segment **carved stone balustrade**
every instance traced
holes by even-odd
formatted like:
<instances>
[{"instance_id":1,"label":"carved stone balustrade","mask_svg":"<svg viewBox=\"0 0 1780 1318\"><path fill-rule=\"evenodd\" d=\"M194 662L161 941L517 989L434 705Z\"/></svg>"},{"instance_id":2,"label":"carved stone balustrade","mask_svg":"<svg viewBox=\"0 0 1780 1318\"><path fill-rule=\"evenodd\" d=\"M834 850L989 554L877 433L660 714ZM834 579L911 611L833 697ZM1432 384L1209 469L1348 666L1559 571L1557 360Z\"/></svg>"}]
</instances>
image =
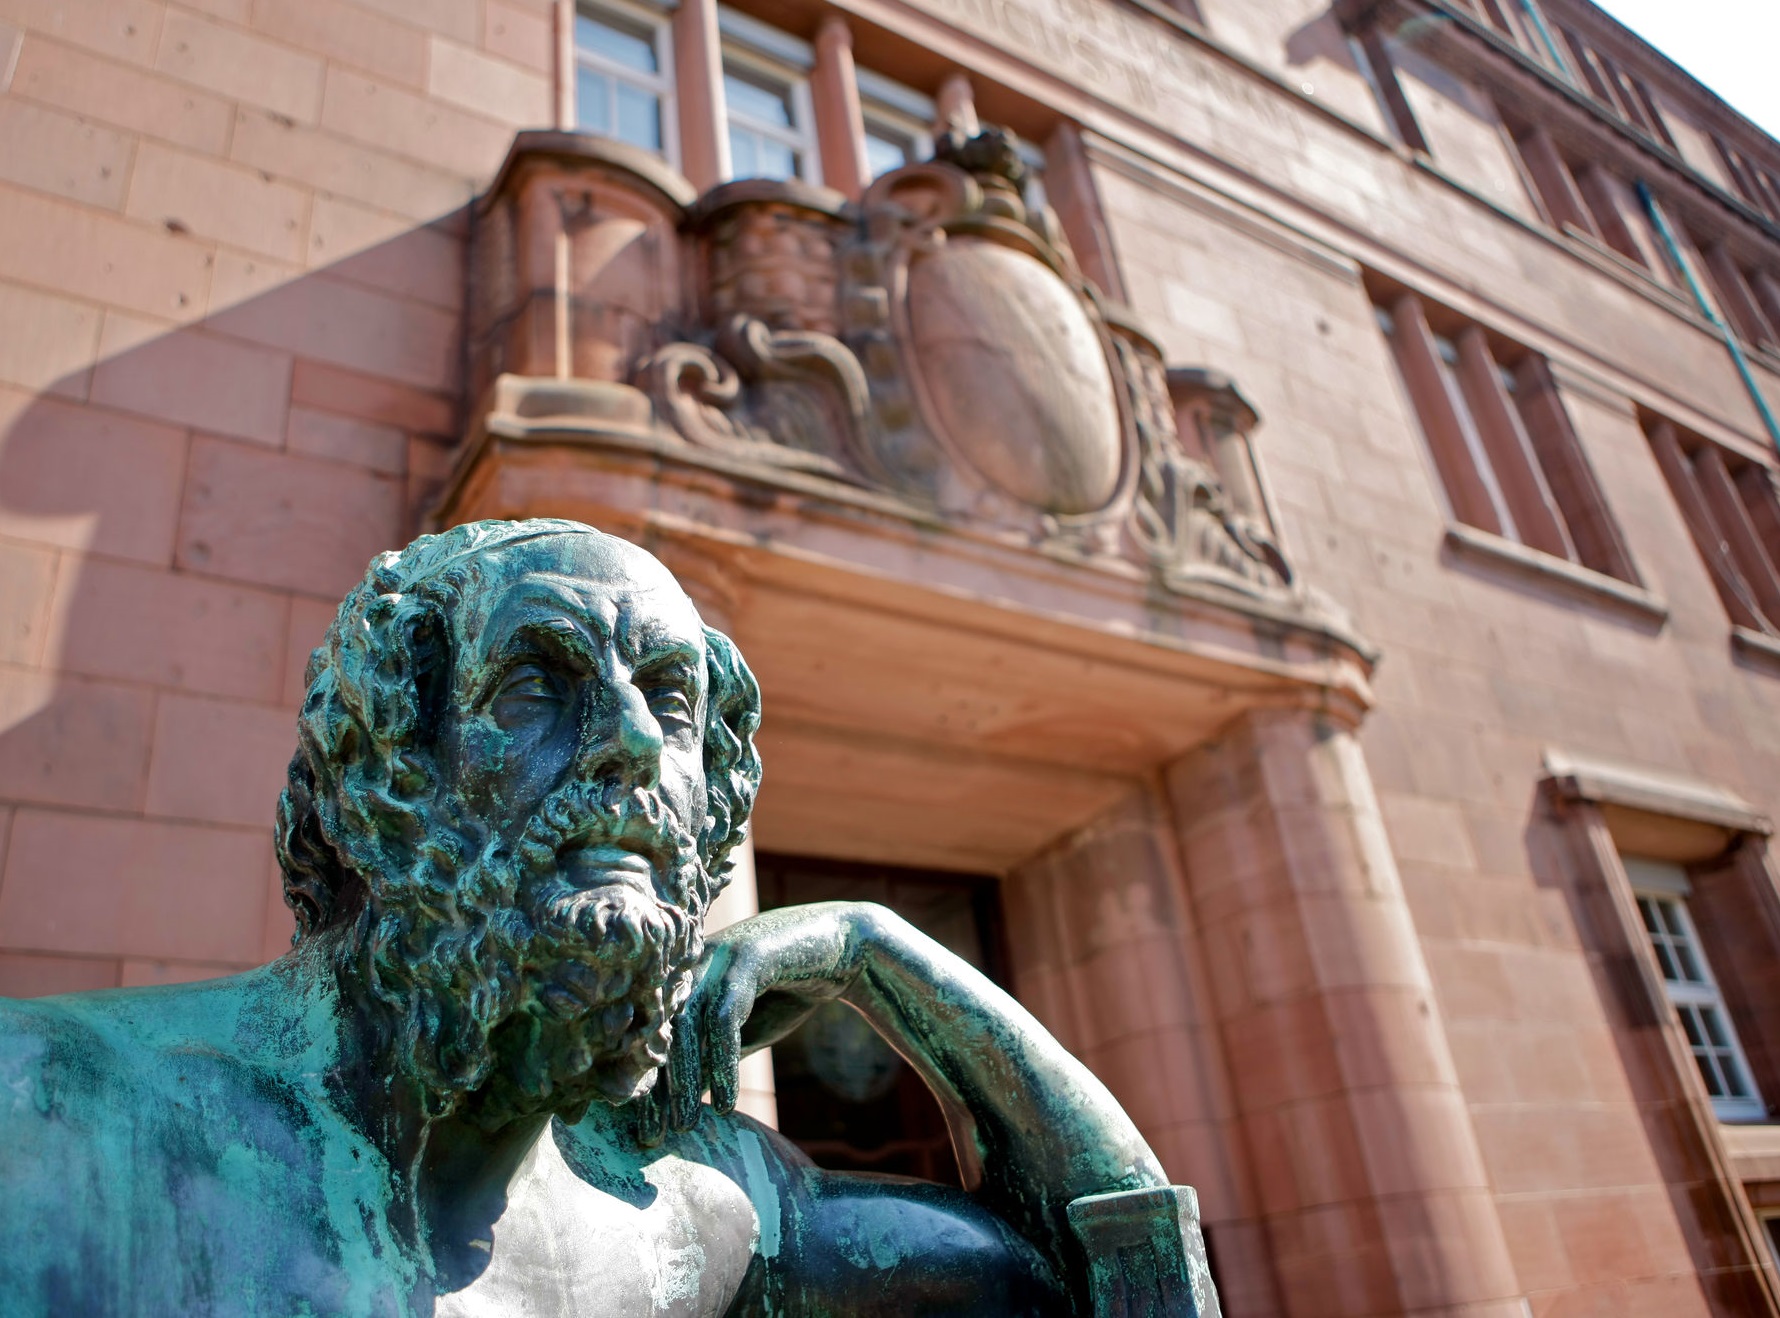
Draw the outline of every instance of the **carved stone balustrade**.
<instances>
[{"instance_id":1,"label":"carved stone balustrade","mask_svg":"<svg viewBox=\"0 0 1780 1318\"><path fill-rule=\"evenodd\" d=\"M489 444L545 440L635 450L855 503L974 536L1330 633L1361 654L1338 614L1301 585L1281 550L1250 445L1258 417L1231 382L1207 370L1169 369L1153 338L1084 278L1052 213L1027 206L1014 139L993 128L968 141L942 138L936 159L879 177L858 201L795 181L742 180L700 196L656 159L606 140L562 132L522 133L477 214L469 353L474 405L470 442L441 505L460 504Z\"/></svg>"},{"instance_id":2,"label":"carved stone balustrade","mask_svg":"<svg viewBox=\"0 0 1780 1318\"><path fill-rule=\"evenodd\" d=\"M507 411L520 416L573 414L631 430L652 430L652 411L645 397L629 384L638 363L683 327L693 283L680 227L696 194L687 182L648 153L605 139L567 132L531 132L522 135L477 211L468 310L469 397L479 410Z\"/></svg>"}]
</instances>

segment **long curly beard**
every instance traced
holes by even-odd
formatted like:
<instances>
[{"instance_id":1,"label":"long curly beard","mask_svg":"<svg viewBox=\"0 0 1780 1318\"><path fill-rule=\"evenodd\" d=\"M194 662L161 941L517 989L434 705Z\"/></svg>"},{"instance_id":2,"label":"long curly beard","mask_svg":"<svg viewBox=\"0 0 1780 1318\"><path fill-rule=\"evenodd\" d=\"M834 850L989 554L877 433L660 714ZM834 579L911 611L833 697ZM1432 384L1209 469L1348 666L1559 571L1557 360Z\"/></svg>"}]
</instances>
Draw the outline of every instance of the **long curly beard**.
<instances>
[{"instance_id":1,"label":"long curly beard","mask_svg":"<svg viewBox=\"0 0 1780 1318\"><path fill-rule=\"evenodd\" d=\"M490 1127L541 1109L574 1118L595 1098L617 1105L649 1091L666 1060L672 1020L690 994L692 969L702 951L702 922L715 886L697 853L696 841L654 794L635 790L616 798L592 784L570 784L540 805L511 854L491 845L465 865L456 832L439 828L410 874L376 883L359 923L362 964L372 996L389 1011L394 1056L439 1112L451 1110ZM655 868L656 896L619 882L578 887L563 859L578 848L621 845L648 857Z\"/></svg>"}]
</instances>

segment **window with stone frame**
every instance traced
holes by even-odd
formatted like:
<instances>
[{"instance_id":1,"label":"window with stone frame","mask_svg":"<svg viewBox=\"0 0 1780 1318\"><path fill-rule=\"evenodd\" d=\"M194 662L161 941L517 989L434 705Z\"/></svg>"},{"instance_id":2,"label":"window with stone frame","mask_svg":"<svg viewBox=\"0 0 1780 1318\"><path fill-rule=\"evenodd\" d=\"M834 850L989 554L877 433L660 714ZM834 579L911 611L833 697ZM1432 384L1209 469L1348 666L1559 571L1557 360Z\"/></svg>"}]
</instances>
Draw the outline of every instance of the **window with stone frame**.
<instances>
[{"instance_id":1,"label":"window with stone frame","mask_svg":"<svg viewBox=\"0 0 1780 1318\"><path fill-rule=\"evenodd\" d=\"M1615 116L1671 149L1675 150L1675 142L1650 90L1644 81L1620 66L1571 27L1557 25L1549 28L1554 42L1561 50L1568 77L1578 88Z\"/></svg>"},{"instance_id":2,"label":"window with stone frame","mask_svg":"<svg viewBox=\"0 0 1780 1318\"><path fill-rule=\"evenodd\" d=\"M1561 146L1544 127L1508 119L1507 124L1527 185L1551 227L1580 237L1672 283L1679 282L1632 186L1611 170L1583 153Z\"/></svg>"},{"instance_id":3,"label":"window with stone frame","mask_svg":"<svg viewBox=\"0 0 1780 1318\"><path fill-rule=\"evenodd\" d=\"M576 10L574 41L576 127L654 152L673 165L678 164L678 138L671 26L666 15L651 8L615 0L602 0L597 4L582 3Z\"/></svg>"},{"instance_id":4,"label":"window with stone frame","mask_svg":"<svg viewBox=\"0 0 1780 1318\"><path fill-rule=\"evenodd\" d=\"M1780 173L1762 166L1715 134L1712 138L1713 145L1731 178L1735 189L1747 203L1771 219L1780 220Z\"/></svg>"},{"instance_id":5,"label":"window with stone frame","mask_svg":"<svg viewBox=\"0 0 1780 1318\"><path fill-rule=\"evenodd\" d=\"M1742 257L1724 240L1703 242L1695 235L1691 242L1699 254L1698 269L1711 294L1723 323L1747 344L1780 353L1780 278L1757 262Z\"/></svg>"},{"instance_id":6,"label":"window with stone frame","mask_svg":"<svg viewBox=\"0 0 1780 1318\"><path fill-rule=\"evenodd\" d=\"M1378 286L1373 289L1377 321L1387 338L1437 472L1451 516L1456 522L1635 585L1639 576L1572 427L1547 360L1527 348L1402 288Z\"/></svg>"},{"instance_id":7,"label":"window with stone frame","mask_svg":"<svg viewBox=\"0 0 1780 1318\"><path fill-rule=\"evenodd\" d=\"M733 178L797 179L814 184L823 182L809 78L814 52L806 42L732 9L719 9L726 124Z\"/></svg>"},{"instance_id":8,"label":"window with stone frame","mask_svg":"<svg viewBox=\"0 0 1780 1318\"><path fill-rule=\"evenodd\" d=\"M1535 0L1460 0L1487 25L1531 58L1548 67L1556 67L1561 59L1551 36L1551 26Z\"/></svg>"},{"instance_id":9,"label":"window with stone frame","mask_svg":"<svg viewBox=\"0 0 1780 1318\"><path fill-rule=\"evenodd\" d=\"M1392 41L1375 22L1349 36L1349 48L1356 65L1372 92L1386 124L1400 142L1412 150L1425 155L1431 154L1430 147L1400 82L1392 52Z\"/></svg>"},{"instance_id":10,"label":"window with stone frame","mask_svg":"<svg viewBox=\"0 0 1780 1318\"><path fill-rule=\"evenodd\" d=\"M1780 1208L1780 1197L1754 1193L1739 1151L1772 1145L1771 1116L1762 1099L1780 1095L1780 881L1769 844L1774 823L1732 791L1685 775L1553 749L1546 749L1543 794L1553 809L1540 812L1533 852L1569 871L1560 882L1577 908L1577 930L1592 965L1629 1092L1667 1182L1695 1263L1725 1279L1725 1312L1747 1312L1765 1291L1758 1275L1769 1259L1769 1240L1759 1214ZM1677 1005L1714 1006L1717 1020L1684 1020ZM1725 1075L1725 1056L1733 1057L1744 1093Z\"/></svg>"},{"instance_id":11,"label":"window with stone frame","mask_svg":"<svg viewBox=\"0 0 1780 1318\"><path fill-rule=\"evenodd\" d=\"M856 74L864 127L867 173L873 179L896 168L928 159L934 153L931 126L936 116L934 102L930 97L865 68L858 68Z\"/></svg>"},{"instance_id":12,"label":"window with stone frame","mask_svg":"<svg viewBox=\"0 0 1780 1318\"><path fill-rule=\"evenodd\" d=\"M1724 1121L1762 1121L1768 1110L1756 1089L1748 1063L1718 983L1713 974L1687 906L1688 880L1684 867L1670 862L1627 856L1622 861L1669 1000L1679 1022L1716 1114Z\"/></svg>"},{"instance_id":13,"label":"window with stone frame","mask_svg":"<svg viewBox=\"0 0 1780 1318\"><path fill-rule=\"evenodd\" d=\"M1780 499L1776 492L1776 471L1767 458L1712 442L1648 411L1640 417L1648 440L1734 626L1773 640L1780 640Z\"/></svg>"}]
</instances>

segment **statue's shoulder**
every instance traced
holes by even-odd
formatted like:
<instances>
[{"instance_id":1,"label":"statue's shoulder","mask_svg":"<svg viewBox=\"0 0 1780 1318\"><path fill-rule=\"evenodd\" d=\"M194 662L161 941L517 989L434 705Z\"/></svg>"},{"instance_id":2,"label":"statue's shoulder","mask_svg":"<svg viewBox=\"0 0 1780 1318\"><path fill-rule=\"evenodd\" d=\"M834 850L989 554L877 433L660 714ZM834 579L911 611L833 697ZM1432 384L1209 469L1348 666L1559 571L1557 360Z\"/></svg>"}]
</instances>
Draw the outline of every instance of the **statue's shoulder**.
<instances>
[{"instance_id":1,"label":"statue's shoulder","mask_svg":"<svg viewBox=\"0 0 1780 1318\"><path fill-rule=\"evenodd\" d=\"M27 1098L49 1084L58 1087L84 1082L97 1082L116 1071L117 1047L99 1021L78 1006L75 998L58 997L35 999L0 998L0 1121L12 1118Z\"/></svg>"},{"instance_id":2,"label":"statue's shoulder","mask_svg":"<svg viewBox=\"0 0 1780 1318\"><path fill-rule=\"evenodd\" d=\"M222 1076L221 1090L233 1089L227 1075L249 1070L227 1045L229 981L212 981L207 984L99 991L33 999L0 999L0 1130L17 1122L51 1121L69 1134L90 1122L104 1122L122 1112L136 1114L188 1098L187 1076ZM236 1082L245 1094L257 1086L244 1074Z\"/></svg>"},{"instance_id":3,"label":"statue's shoulder","mask_svg":"<svg viewBox=\"0 0 1780 1318\"><path fill-rule=\"evenodd\" d=\"M148 1062L152 1047L118 1019L107 992L25 1000L0 998L0 1147L16 1156L72 1157L88 1147L88 1137L95 1129L114 1123L118 1114L139 1112L153 1100L159 1070Z\"/></svg>"}]
</instances>

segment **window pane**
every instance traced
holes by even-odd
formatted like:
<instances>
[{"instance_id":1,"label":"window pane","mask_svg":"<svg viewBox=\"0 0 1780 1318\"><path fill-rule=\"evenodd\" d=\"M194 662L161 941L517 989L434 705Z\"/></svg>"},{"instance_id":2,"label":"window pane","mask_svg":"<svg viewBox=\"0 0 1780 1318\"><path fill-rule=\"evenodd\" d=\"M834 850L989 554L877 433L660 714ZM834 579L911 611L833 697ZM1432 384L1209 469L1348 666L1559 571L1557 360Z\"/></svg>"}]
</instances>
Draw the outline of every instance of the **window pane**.
<instances>
[{"instance_id":1,"label":"window pane","mask_svg":"<svg viewBox=\"0 0 1780 1318\"><path fill-rule=\"evenodd\" d=\"M618 124L616 136L629 143L655 151L660 151L662 147L661 114L660 99L652 94L620 83L617 89L617 112Z\"/></svg>"},{"instance_id":2,"label":"window pane","mask_svg":"<svg viewBox=\"0 0 1780 1318\"><path fill-rule=\"evenodd\" d=\"M603 15L597 18L584 13L578 15L576 21L576 47L596 52L607 59L642 72L659 73L659 63L652 33L648 29Z\"/></svg>"},{"instance_id":3,"label":"window pane","mask_svg":"<svg viewBox=\"0 0 1780 1318\"><path fill-rule=\"evenodd\" d=\"M613 129L610 104L611 80L582 66L577 72L576 110L578 128L602 134L610 134Z\"/></svg>"},{"instance_id":4,"label":"window pane","mask_svg":"<svg viewBox=\"0 0 1780 1318\"><path fill-rule=\"evenodd\" d=\"M1705 978L1699 967L1697 959L1690 945L1684 941L1676 940L1673 946L1681 978L1690 983L1704 983Z\"/></svg>"},{"instance_id":5,"label":"window pane","mask_svg":"<svg viewBox=\"0 0 1780 1318\"><path fill-rule=\"evenodd\" d=\"M726 70L724 78L725 94L729 110L760 122L793 128L794 122L788 89L783 86L755 80Z\"/></svg>"},{"instance_id":6,"label":"window pane","mask_svg":"<svg viewBox=\"0 0 1780 1318\"><path fill-rule=\"evenodd\" d=\"M1727 1048L1729 1044L1717 1008L1707 1006L1700 1009L1700 1016L1708 1038L1713 1046L1720 1049Z\"/></svg>"},{"instance_id":7,"label":"window pane","mask_svg":"<svg viewBox=\"0 0 1780 1318\"><path fill-rule=\"evenodd\" d=\"M1685 932L1676 902L1664 900L1655 902L1667 933L1676 937L1685 937Z\"/></svg>"},{"instance_id":8,"label":"window pane","mask_svg":"<svg viewBox=\"0 0 1780 1318\"><path fill-rule=\"evenodd\" d=\"M1659 932L1659 928L1653 908L1653 904L1649 898L1639 897L1637 901L1638 907L1647 931L1653 933Z\"/></svg>"},{"instance_id":9,"label":"window pane","mask_svg":"<svg viewBox=\"0 0 1780 1318\"><path fill-rule=\"evenodd\" d=\"M870 176L874 178L909 162L911 154L906 141L894 139L868 131L865 138L867 163Z\"/></svg>"},{"instance_id":10,"label":"window pane","mask_svg":"<svg viewBox=\"0 0 1780 1318\"><path fill-rule=\"evenodd\" d=\"M1714 1068L1705 1054L1695 1053L1695 1060L1709 1095L1714 1098L1726 1097L1723 1086Z\"/></svg>"},{"instance_id":11,"label":"window pane","mask_svg":"<svg viewBox=\"0 0 1780 1318\"><path fill-rule=\"evenodd\" d=\"M1680 978L1673 960L1667 943L1661 939L1653 940L1653 947L1659 962L1662 974L1665 980L1671 982L1678 982Z\"/></svg>"},{"instance_id":12,"label":"window pane","mask_svg":"<svg viewBox=\"0 0 1780 1318\"><path fill-rule=\"evenodd\" d=\"M1725 1085L1730 1097L1741 1098L1753 1097L1752 1090L1735 1056L1728 1052L1718 1054L1718 1062L1725 1079Z\"/></svg>"},{"instance_id":13,"label":"window pane","mask_svg":"<svg viewBox=\"0 0 1780 1318\"><path fill-rule=\"evenodd\" d=\"M769 139L762 139L759 143L757 176L775 179L789 179L799 176L798 156L790 147Z\"/></svg>"},{"instance_id":14,"label":"window pane","mask_svg":"<svg viewBox=\"0 0 1780 1318\"><path fill-rule=\"evenodd\" d=\"M1691 1007L1679 1007L1679 1016L1690 1045L1697 1050L1705 1047L1705 1040L1696 1018L1695 1010Z\"/></svg>"},{"instance_id":15,"label":"window pane","mask_svg":"<svg viewBox=\"0 0 1780 1318\"><path fill-rule=\"evenodd\" d=\"M731 124L728 131L733 175L737 178L757 177L759 173L758 166L757 137Z\"/></svg>"}]
</instances>

